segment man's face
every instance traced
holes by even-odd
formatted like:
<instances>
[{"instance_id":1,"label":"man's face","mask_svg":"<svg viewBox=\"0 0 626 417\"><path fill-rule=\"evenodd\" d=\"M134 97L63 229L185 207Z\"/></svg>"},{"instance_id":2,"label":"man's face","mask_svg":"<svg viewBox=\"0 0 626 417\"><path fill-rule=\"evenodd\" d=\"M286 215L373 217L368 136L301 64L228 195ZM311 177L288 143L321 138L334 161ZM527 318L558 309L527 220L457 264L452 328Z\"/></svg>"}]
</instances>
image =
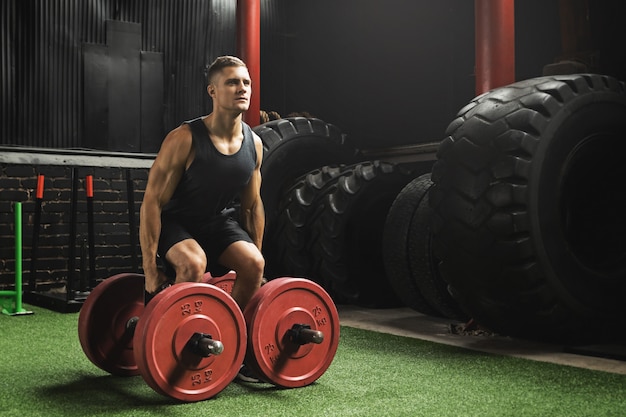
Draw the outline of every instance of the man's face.
<instances>
[{"instance_id":1,"label":"man's face","mask_svg":"<svg viewBox=\"0 0 626 417\"><path fill-rule=\"evenodd\" d=\"M251 81L249 73L246 67L240 66L234 66L230 67L226 67L218 74L214 78L212 83L208 86L207 91L212 98L214 107L219 107L230 110L235 110L241 112L248 110L250 102L251 88Z\"/></svg>"}]
</instances>

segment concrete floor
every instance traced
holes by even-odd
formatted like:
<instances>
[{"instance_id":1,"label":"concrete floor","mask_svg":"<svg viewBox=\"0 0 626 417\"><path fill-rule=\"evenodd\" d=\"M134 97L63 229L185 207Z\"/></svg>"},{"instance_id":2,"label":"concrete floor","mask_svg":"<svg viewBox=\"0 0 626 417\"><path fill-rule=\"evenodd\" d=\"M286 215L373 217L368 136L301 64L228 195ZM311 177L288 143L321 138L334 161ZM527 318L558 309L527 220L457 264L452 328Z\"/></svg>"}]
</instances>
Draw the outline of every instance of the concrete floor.
<instances>
[{"instance_id":1,"label":"concrete floor","mask_svg":"<svg viewBox=\"0 0 626 417\"><path fill-rule=\"evenodd\" d=\"M409 308L383 309L364 309L357 306L338 306L341 325L419 339L491 353L505 355L546 362L614 373L626 375L626 361L569 353L564 352L564 346L529 341L500 336L488 335L462 335L454 334L449 330L452 324L461 324L453 320L437 318L421 314ZM618 347L623 351L625 347Z\"/></svg>"}]
</instances>

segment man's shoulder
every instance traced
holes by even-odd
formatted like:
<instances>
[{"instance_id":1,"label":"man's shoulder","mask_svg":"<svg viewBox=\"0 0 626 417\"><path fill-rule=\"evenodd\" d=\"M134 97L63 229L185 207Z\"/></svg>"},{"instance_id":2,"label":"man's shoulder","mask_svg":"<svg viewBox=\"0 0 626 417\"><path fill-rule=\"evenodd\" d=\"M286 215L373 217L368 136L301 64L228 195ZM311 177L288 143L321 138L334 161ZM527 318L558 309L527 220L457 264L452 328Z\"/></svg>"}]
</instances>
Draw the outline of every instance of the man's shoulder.
<instances>
[{"instance_id":1,"label":"man's shoulder","mask_svg":"<svg viewBox=\"0 0 626 417\"><path fill-rule=\"evenodd\" d=\"M191 138L191 129L189 125L185 123L184 123L171 130L167 136L168 137L172 137L176 139L177 140L184 140L187 138Z\"/></svg>"},{"instance_id":2,"label":"man's shoulder","mask_svg":"<svg viewBox=\"0 0 626 417\"><path fill-rule=\"evenodd\" d=\"M188 124L181 124L181 125L171 130L167 135L163 141L161 149L170 145L178 147L187 143L191 144L192 140L192 132Z\"/></svg>"}]
</instances>

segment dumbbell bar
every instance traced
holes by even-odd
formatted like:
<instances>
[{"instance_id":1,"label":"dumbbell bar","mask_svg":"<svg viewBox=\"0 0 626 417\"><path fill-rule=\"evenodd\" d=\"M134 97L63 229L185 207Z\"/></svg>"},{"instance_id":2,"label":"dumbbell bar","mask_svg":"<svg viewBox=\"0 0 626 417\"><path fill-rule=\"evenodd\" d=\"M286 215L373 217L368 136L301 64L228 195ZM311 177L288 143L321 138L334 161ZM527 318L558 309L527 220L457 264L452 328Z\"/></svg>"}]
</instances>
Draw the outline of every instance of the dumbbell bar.
<instances>
[{"instance_id":1,"label":"dumbbell bar","mask_svg":"<svg viewBox=\"0 0 626 417\"><path fill-rule=\"evenodd\" d=\"M191 283L175 285L158 294L143 311L143 276L136 274L121 274L106 280L96 287L83 306L79 319L79 336L83 349L90 360L105 371L118 375L135 375L140 373L151 387L162 394L186 401L198 401L212 397L222 390L236 375L248 346L247 363L269 382L288 388L308 385L321 376L331 363L338 345L339 325L336 309L327 293L316 284L304 279L286 278L274 280L262 287L252 299L243 315L232 298L224 291L212 285ZM231 289L235 278L232 272L229 276L214 279L218 285ZM138 321L132 336L133 321ZM243 317L249 317L248 327ZM265 343L256 348L256 343Z\"/></svg>"},{"instance_id":2,"label":"dumbbell bar","mask_svg":"<svg viewBox=\"0 0 626 417\"><path fill-rule=\"evenodd\" d=\"M265 379L273 384L286 388L294 388L309 385L320 377L331 364L339 342L339 320L337 311L332 299L322 287L312 281L301 278L277 278L263 285L252 298L244 310L244 316L248 325L248 347L246 357L246 363ZM236 277L232 271L221 277L212 277L208 272L203 278L203 282L216 285L230 293Z\"/></svg>"}]
</instances>

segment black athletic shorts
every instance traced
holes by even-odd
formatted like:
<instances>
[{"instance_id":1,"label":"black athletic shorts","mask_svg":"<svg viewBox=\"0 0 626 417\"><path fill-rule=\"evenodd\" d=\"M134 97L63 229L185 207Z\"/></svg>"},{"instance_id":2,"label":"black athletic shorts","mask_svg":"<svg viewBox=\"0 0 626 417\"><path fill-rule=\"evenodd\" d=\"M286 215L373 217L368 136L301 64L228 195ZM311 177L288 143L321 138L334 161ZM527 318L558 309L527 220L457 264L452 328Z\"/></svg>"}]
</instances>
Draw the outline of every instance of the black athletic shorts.
<instances>
[{"instance_id":1,"label":"black athletic shorts","mask_svg":"<svg viewBox=\"0 0 626 417\"><path fill-rule=\"evenodd\" d=\"M208 262L207 270L214 276L222 276L231 270L219 264L217 260L226 248L231 244L238 241L243 241L254 243L248 234L235 219L226 214L217 215L209 222L205 224L192 224L186 225L174 216L163 214L161 220L161 232L158 247L158 254L165 266L167 275L173 278L175 274L173 269L165 259L165 254L174 244L189 238L196 240L205 252Z\"/></svg>"}]
</instances>

